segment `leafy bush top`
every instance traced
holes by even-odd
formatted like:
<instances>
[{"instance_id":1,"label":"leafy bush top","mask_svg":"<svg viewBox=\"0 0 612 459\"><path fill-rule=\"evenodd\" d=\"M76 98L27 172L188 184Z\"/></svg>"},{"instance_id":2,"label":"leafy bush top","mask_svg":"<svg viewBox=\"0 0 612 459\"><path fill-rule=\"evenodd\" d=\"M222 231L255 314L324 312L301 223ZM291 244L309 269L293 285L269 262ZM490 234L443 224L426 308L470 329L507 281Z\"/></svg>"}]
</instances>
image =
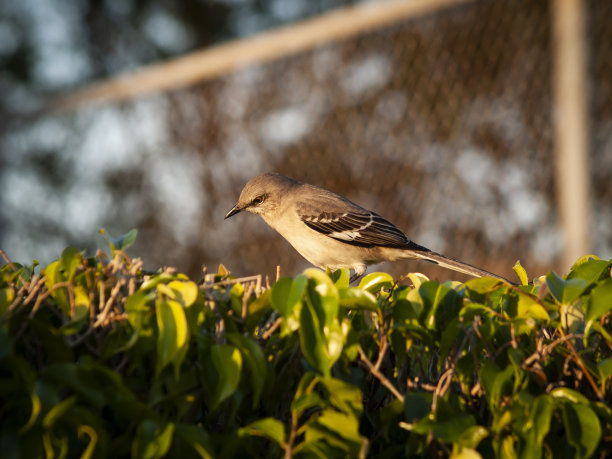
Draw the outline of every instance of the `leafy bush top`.
<instances>
[{"instance_id":1,"label":"leafy bush top","mask_svg":"<svg viewBox=\"0 0 612 459\"><path fill-rule=\"evenodd\" d=\"M520 264L515 267L524 285L517 287L487 278L441 283L410 273L405 286L384 273L369 273L356 288L349 286L346 269L329 274L312 268L293 278L280 278L270 288L261 287L261 278L233 279L224 268L198 283L169 268L146 274L140 260L131 258L123 251L136 235L130 232L124 239L111 240L111 259L101 252L90 258L71 247L41 271L9 262L0 269L0 439L5 457L105 457L109 455L143 457L387 457L404 455L472 457L588 457L607 453L612 439L611 381L612 375L612 281L609 262L593 256L580 258L565 278L551 272L529 284Z\"/></svg>"}]
</instances>

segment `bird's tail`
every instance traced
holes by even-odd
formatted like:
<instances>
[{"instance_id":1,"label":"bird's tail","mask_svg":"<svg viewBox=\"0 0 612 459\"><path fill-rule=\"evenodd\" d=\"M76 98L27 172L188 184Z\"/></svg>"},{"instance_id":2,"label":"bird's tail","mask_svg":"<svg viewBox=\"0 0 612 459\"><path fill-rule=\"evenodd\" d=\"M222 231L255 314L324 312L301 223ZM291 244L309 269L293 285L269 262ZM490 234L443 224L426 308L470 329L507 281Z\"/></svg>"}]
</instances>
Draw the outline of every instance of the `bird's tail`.
<instances>
[{"instance_id":1,"label":"bird's tail","mask_svg":"<svg viewBox=\"0 0 612 459\"><path fill-rule=\"evenodd\" d=\"M445 268L476 277L492 277L509 283L512 285L516 285L515 283L510 281L505 278L498 275L463 262L450 257L448 257L432 251L422 251L413 251L413 254L416 258L428 261L436 264Z\"/></svg>"}]
</instances>

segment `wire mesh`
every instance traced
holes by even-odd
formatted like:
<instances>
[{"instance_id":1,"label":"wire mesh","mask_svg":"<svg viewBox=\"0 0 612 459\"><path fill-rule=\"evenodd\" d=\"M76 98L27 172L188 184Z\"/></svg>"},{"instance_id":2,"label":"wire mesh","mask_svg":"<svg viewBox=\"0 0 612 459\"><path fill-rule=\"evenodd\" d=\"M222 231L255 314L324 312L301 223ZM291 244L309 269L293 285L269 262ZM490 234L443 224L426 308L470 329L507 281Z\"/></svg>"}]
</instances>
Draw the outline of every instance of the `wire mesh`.
<instances>
[{"instance_id":1,"label":"wire mesh","mask_svg":"<svg viewBox=\"0 0 612 459\"><path fill-rule=\"evenodd\" d=\"M514 262L519 259L532 276L558 266L562 246L557 220L554 184L551 79L553 75L549 3L526 0L498 1L482 0L451 7L266 64L256 64L220 78L185 89L42 120L19 130L4 143L24 155L4 160L9 167L29 169L35 175L49 172L39 166L44 148L61 151L65 158L57 187L30 205L33 213L6 218L21 202L17 197L5 198L5 242L26 248L55 241L90 247L93 233L102 225L117 233L135 227L141 231L134 253L142 254L147 266L173 265L195 276L204 265L213 270L221 262L237 275L260 273L273 275L280 264L282 274L294 275L309 264L257 217L243 214L223 221L247 180L262 172L274 171L333 190L389 219L419 244L510 278ZM612 172L611 35L612 8L606 0L587 2L590 63L594 252L603 257L612 257L612 217L610 177ZM462 277L421 262L405 261L379 267L397 276L410 271L420 271L441 279ZM44 126L63 134L49 146ZM97 215L75 224L90 210Z\"/></svg>"}]
</instances>

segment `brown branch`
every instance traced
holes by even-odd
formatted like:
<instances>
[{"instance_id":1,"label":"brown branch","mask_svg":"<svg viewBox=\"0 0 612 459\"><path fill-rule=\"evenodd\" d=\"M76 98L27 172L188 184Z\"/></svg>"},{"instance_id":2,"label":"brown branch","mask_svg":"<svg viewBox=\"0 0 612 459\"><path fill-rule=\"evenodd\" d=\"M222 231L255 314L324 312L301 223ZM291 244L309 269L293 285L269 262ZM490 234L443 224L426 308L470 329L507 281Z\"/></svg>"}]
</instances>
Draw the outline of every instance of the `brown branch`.
<instances>
[{"instance_id":1,"label":"brown branch","mask_svg":"<svg viewBox=\"0 0 612 459\"><path fill-rule=\"evenodd\" d=\"M108 315L112 305L114 302L118 294L120 289L125 283L125 279L119 279L111 291L111 293L103 309L95 323L93 324L93 328L95 328L102 324L106 319Z\"/></svg>"},{"instance_id":2,"label":"brown branch","mask_svg":"<svg viewBox=\"0 0 612 459\"><path fill-rule=\"evenodd\" d=\"M268 328L263 334L261 339L263 340L267 340L280 326L282 322L283 318L282 317L278 317L271 327Z\"/></svg>"},{"instance_id":3,"label":"brown branch","mask_svg":"<svg viewBox=\"0 0 612 459\"><path fill-rule=\"evenodd\" d=\"M529 366L536 360L544 358L558 345L568 340L581 338L585 335L579 334L568 334L559 338L545 346L541 350L537 350L523 362L523 370Z\"/></svg>"},{"instance_id":4,"label":"brown branch","mask_svg":"<svg viewBox=\"0 0 612 459\"><path fill-rule=\"evenodd\" d=\"M568 347L575 361L582 370L593 389L599 399L603 401L603 395L590 373L584 364L580 356L579 356L570 340L565 342L566 347Z\"/></svg>"},{"instance_id":5,"label":"brown branch","mask_svg":"<svg viewBox=\"0 0 612 459\"><path fill-rule=\"evenodd\" d=\"M404 397L393 385L375 366L368 358L360 345L358 343L358 350L361 359L370 370L371 373L399 400L403 403L404 401ZM379 353L378 361L382 361Z\"/></svg>"}]
</instances>

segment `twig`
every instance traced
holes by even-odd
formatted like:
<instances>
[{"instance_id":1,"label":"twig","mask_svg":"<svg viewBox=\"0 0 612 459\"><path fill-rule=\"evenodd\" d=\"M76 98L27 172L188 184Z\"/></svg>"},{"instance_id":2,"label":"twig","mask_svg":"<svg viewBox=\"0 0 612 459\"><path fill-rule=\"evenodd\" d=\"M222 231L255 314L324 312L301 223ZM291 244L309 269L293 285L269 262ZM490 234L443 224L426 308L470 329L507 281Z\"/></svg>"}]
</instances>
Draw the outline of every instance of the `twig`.
<instances>
[{"instance_id":1,"label":"twig","mask_svg":"<svg viewBox=\"0 0 612 459\"><path fill-rule=\"evenodd\" d=\"M375 366L368 358L362 348L360 344L358 344L358 350L361 359L366 365L374 376L399 400L403 403L404 401L404 397L394 386ZM379 353L378 361L382 361Z\"/></svg>"},{"instance_id":2,"label":"twig","mask_svg":"<svg viewBox=\"0 0 612 459\"><path fill-rule=\"evenodd\" d=\"M261 339L263 340L267 340L280 326L282 322L283 318L282 317L278 317L275 321L263 334Z\"/></svg>"},{"instance_id":3,"label":"twig","mask_svg":"<svg viewBox=\"0 0 612 459\"><path fill-rule=\"evenodd\" d=\"M42 276L39 280L35 277L39 275L35 275L30 285L30 287L35 280L36 280L34 286L29 292L28 296L24 299L24 304L28 304L44 284L46 280L46 276Z\"/></svg>"},{"instance_id":4,"label":"twig","mask_svg":"<svg viewBox=\"0 0 612 459\"><path fill-rule=\"evenodd\" d=\"M0 255L6 262L13 271L17 271L17 269L6 253L1 249L0 250ZM26 284L26 282L20 273L18 276L22 284Z\"/></svg>"},{"instance_id":5,"label":"twig","mask_svg":"<svg viewBox=\"0 0 612 459\"><path fill-rule=\"evenodd\" d=\"M248 301L250 297L253 292L254 288L252 284L249 284L249 285L243 294L242 301L241 319L245 319L246 318L248 309Z\"/></svg>"},{"instance_id":6,"label":"twig","mask_svg":"<svg viewBox=\"0 0 612 459\"><path fill-rule=\"evenodd\" d=\"M452 363L448 369L440 378L433 395L432 406L431 412L435 412L437 407L437 401L439 396L444 396L450 385L455 372L456 366L459 359L462 351L468 339L468 336L472 329L468 329L458 349Z\"/></svg>"},{"instance_id":7,"label":"twig","mask_svg":"<svg viewBox=\"0 0 612 459\"><path fill-rule=\"evenodd\" d=\"M125 283L125 279L119 279L111 291L111 293L103 309L95 323L93 324L93 328L95 328L102 324L106 319L112 305L118 294L120 289Z\"/></svg>"},{"instance_id":8,"label":"twig","mask_svg":"<svg viewBox=\"0 0 612 459\"><path fill-rule=\"evenodd\" d=\"M579 334L569 334L559 338L545 346L541 350L537 350L533 354L523 361L522 369L525 369L531 365L535 361L539 359L545 358L556 346L568 340L581 338L585 335Z\"/></svg>"},{"instance_id":9,"label":"twig","mask_svg":"<svg viewBox=\"0 0 612 459\"><path fill-rule=\"evenodd\" d=\"M567 348L568 347L576 362L583 372L596 394L601 401L603 399L603 395L599 388L593 379L590 373L584 364L584 363L576 351L573 345L569 339L565 344Z\"/></svg>"}]
</instances>

